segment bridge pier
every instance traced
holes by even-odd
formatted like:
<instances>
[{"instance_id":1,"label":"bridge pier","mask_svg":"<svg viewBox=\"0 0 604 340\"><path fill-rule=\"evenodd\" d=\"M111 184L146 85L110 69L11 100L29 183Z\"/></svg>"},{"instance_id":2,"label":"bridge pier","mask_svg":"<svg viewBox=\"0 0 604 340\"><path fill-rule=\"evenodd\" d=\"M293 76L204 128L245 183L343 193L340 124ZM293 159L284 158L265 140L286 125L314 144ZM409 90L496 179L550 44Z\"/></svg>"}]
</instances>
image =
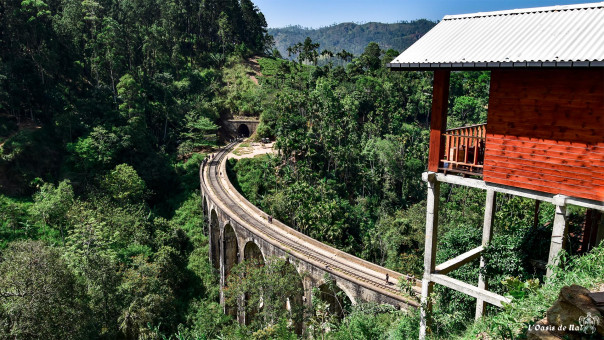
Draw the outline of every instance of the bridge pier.
<instances>
[{"instance_id":1,"label":"bridge pier","mask_svg":"<svg viewBox=\"0 0 604 340\"><path fill-rule=\"evenodd\" d=\"M224 289L227 285L227 279L233 266L245 260L256 259L263 263L270 257L288 259L300 277L302 293L299 298L307 311L312 310L312 296L313 288L325 289L325 276L330 277L334 282L337 290L341 290L352 305L363 302L370 302L390 304L406 310L410 305L402 303L399 299L387 296L363 287L358 284L334 275L330 266L320 266L295 258L289 253L273 245L230 219L215 206L209 205L207 209L210 213L210 225L209 229L210 241L210 258L219 253L219 267L221 291L220 300L226 314L236 317L240 323L249 324L254 315L246 315L242 308L235 306L228 306L225 301ZM244 307L247 297L243 296L238 301L239 307ZM303 325L296 325L296 329L302 331ZM328 294L325 290L321 295L325 298ZM328 303L334 304L335 300L331 299ZM292 304L292 299L288 304Z\"/></svg>"}]
</instances>

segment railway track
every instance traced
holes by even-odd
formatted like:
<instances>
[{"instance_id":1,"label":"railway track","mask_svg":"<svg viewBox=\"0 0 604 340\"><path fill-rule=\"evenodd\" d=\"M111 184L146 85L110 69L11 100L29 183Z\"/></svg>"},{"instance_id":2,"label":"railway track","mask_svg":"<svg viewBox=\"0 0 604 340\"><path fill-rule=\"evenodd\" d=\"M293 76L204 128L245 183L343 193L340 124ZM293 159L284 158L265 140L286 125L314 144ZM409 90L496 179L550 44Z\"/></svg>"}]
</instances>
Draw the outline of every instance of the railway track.
<instances>
[{"instance_id":1,"label":"railway track","mask_svg":"<svg viewBox=\"0 0 604 340\"><path fill-rule=\"evenodd\" d=\"M228 215L254 234L286 252L291 256L299 260L308 262L328 272L333 275L350 281L365 287L378 293L386 295L411 306L418 307L419 305L415 300L403 294L397 283L401 280L412 281L414 292L419 293L421 289L421 281L409 276L395 272L358 258L321 243L288 227L275 219L270 224L266 219L266 214L248 201L232 187L226 174L226 157L230 151L238 143L232 143L221 149L209 162L201 167L202 185L207 193L215 198L215 202ZM388 273L392 282L386 283L385 278Z\"/></svg>"}]
</instances>

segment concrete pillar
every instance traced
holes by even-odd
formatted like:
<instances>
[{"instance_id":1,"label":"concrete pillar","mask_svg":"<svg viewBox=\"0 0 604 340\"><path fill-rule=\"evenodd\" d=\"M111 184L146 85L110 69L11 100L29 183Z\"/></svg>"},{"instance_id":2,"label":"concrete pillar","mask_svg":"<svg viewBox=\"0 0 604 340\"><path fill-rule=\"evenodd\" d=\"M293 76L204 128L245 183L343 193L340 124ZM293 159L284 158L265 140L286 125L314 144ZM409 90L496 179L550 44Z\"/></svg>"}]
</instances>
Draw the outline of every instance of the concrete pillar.
<instances>
[{"instance_id":1,"label":"concrete pillar","mask_svg":"<svg viewBox=\"0 0 604 340\"><path fill-rule=\"evenodd\" d=\"M551 276L554 271L549 267L558 265L557 256L558 254L564 247L566 239L567 229L566 202L566 196L562 195L555 195L552 202L556 205L554 222L550 246L550 250L548 260L547 277Z\"/></svg>"},{"instance_id":2,"label":"concrete pillar","mask_svg":"<svg viewBox=\"0 0 604 340\"><path fill-rule=\"evenodd\" d=\"M488 245L492 238L492 234L495 211L496 199L496 192L491 189L487 189L486 195L485 208L483 227L482 246L484 247ZM483 317L486 306L486 302L481 299L477 299L475 318L478 319ZM488 280L483 274L479 274L478 288L488 290ZM481 270L485 265L485 261L483 256L481 256L480 265Z\"/></svg>"},{"instance_id":3,"label":"concrete pillar","mask_svg":"<svg viewBox=\"0 0 604 340\"><path fill-rule=\"evenodd\" d=\"M431 313L432 306L429 302L429 297L433 290L433 282L431 282L431 274L434 273L437 241L438 227L439 198L440 194L440 184L436 179L435 173L429 172L422 175L423 179L428 184L427 207L426 219L425 242L424 269L424 274L422 282L419 340L426 339L426 331L429 326L429 322L428 318Z\"/></svg>"}]
</instances>

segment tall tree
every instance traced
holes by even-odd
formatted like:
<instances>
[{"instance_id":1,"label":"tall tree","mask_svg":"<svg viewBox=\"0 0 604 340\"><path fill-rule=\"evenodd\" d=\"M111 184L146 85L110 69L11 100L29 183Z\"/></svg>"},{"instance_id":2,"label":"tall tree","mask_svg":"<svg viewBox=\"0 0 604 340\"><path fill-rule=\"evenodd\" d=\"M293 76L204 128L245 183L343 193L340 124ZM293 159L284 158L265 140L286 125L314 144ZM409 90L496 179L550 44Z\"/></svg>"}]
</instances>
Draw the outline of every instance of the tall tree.
<instances>
[{"instance_id":1,"label":"tall tree","mask_svg":"<svg viewBox=\"0 0 604 340\"><path fill-rule=\"evenodd\" d=\"M1 338L87 339L90 335L90 312L86 305L86 299L84 289L70 270L62 258L58 250L47 246L38 241L14 242L2 255L0 267L0 318L4 320L0 332Z\"/></svg>"}]
</instances>

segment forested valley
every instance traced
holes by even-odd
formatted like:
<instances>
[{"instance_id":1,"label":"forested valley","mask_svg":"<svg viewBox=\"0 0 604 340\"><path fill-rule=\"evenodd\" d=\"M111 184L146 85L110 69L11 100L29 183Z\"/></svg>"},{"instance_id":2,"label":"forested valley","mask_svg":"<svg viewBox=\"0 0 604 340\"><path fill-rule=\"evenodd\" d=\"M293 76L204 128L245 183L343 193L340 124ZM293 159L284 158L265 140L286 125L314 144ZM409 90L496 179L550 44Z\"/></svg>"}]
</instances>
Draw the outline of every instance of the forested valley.
<instances>
[{"instance_id":1,"label":"forested valley","mask_svg":"<svg viewBox=\"0 0 604 340\"><path fill-rule=\"evenodd\" d=\"M345 50L357 56L363 53L365 47L371 42L376 42L385 50L392 49L403 51L432 28L437 23L424 19L389 24L372 22L362 24L346 22L314 29L297 26L291 26L280 28L269 28L268 33L275 39L275 47L284 57L287 53L287 48L309 37L315 42L319 43L324 50L339 51Z\"/></svg>"},{"instance_id":2,"label":"forested valley","mask_svg":"<svg viewBox=\"0 0 604 340\"><path fill-rule=\"evenodd\" d=\"M415 339L419 328L419 311L399 311L389 306L362 304L348 307L338 316L323 302L313 300L314 309L300 314L308 328L300 336L291 323L292 314L278 299L292 288L282 261L274 258L262 267L243 262L229 281L240 285L225 294L232 301L245 293L265 305L251 324L241 325L220 307L218 275L208 260L208 241L199 189L199 167L206 155L225 143L221 122L232 116L260 117L255 137L275 140L276 154L228 162L231 181L251 202L288 225L324 243L399 272L422 277L426 185L421 180L427 160L432 81L431 72L391 72L383 66L400 53L370 42L358 56L344 50L330 52L308 37L288 47L291 60L281 59L262 14L250 0L144 0L27 0L20 2L0 0L0 338L21 339L295 339L300 337L330 339ZM539 235L552 233L553 207L535 208L534 201L505 195L497 201L495 237L485 252L493 292L516 297L518 302L501 312L493 307L487 320L473 325L475 299L442 287L436 289L432 333L433 338L469 337L486 332L505 339L556 297L538 292L545 272L533 263L547 258L549 240ZM442 243L437 260L445 260L480 244L485 196L482 191L447 185L441 192ZM448 126L455 127L486 122L489 85L489 72L454 72L451 79ZM590 282L604 275L602 247L585 257L567 257L566 269L576 269L574 276L559 275L546 290L572 282ZM574 207L570 212L571 236L578 237L585 210ZM479 271L477 260L454 273L459 280L475 280ZM573 255L579 243L570 242L566 253Z\"/></svg>"}]
</instances>

